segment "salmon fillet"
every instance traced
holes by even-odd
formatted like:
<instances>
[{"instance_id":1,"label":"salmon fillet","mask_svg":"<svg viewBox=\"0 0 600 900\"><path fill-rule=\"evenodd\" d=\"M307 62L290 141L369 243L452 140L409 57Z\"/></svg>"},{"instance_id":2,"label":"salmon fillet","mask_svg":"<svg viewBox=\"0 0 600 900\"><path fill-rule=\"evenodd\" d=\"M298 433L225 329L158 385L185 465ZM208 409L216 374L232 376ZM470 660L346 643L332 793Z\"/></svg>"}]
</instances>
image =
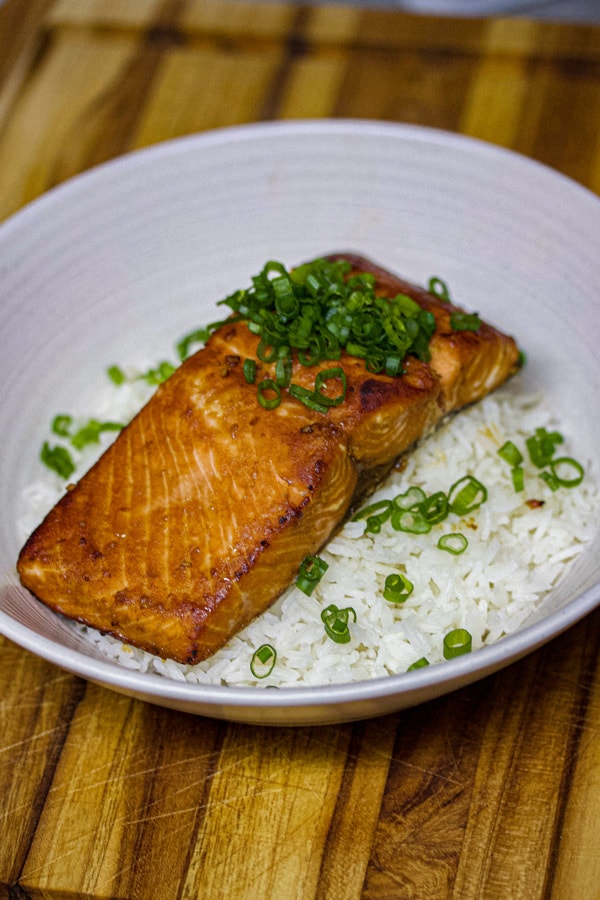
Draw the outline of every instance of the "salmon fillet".
<instances>
[{"instance_id":1,"label":"salmon fillet","mask_svg":"<svg viewBox=\"0 0 600 900\"><path fill-rule=\"evenodd\" d=\"M345 401L322 415L285 393L277 409L265 410L257 402L256 387L244 378L243 360L256 357L258 339L243 321L228 321L216 330L204 346L177 369L76 486L71 486L22 548L17 567L23 585L55 611L160 656L191 664L209 657L233 635L271 605L294 578L304 557L317 553L355 504L389 471L395 460L450 412L479 399L504 382L520 365L516 341L483 322L476 331L453 331L449 318L458 308L357 256L341 253L329 259L348 259L354 272L373 272L377 294L391 297L404 292L436 317L428 363L408 354L399 377L368 373L363 360L344 354L339 362L348 380ZM293 382L312 389L316 372L331 365L331 361L308 367L293 361ZM273 364L259 363L260 376L272 373Z\"/></svg>"}]
</instances>

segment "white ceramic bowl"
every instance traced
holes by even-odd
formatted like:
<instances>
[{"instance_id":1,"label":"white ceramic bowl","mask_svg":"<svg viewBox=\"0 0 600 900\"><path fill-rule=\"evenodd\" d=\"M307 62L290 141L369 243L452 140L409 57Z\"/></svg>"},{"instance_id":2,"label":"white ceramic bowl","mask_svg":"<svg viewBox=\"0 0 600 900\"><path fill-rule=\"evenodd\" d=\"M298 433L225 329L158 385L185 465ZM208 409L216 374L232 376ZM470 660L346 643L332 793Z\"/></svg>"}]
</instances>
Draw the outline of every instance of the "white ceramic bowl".
<instances>
[{"instance_id":1,"label":"white ceramic bowl","mask_svg":"<svg viewBox=\"0 0 600 900\"><path fill-rule=\"evenodd\" d=\"M591 456L600 443L600 303L600 200L568 179L519 155L458 136L421 128L360 121L321 121L259 125L216 131L152 147L90 171L42 197L0 227L0 332L2 336L0 433L2 437L0 630L16 643L73 673L129 695L188 712L259 724L301 724L338 722L383 714L433 698L497 670L543 644L592 610L600 601L600 534L545 604L537 619L497 644L440 665L397 676L354 684L269 691L228 687L198 687L128 670L102 657L51 612L18 587L14 567L21 542L16 529L23 486L31 480L51 412L72 407L75 396L85 409L108 362L158 356L192 326L214 319L214 302L241 285L271 257L290 265L331 251L358 251L420 284L436 273L447 279L462 302L516 337L527 352L526 387L545 389L567 430L576 433L578 456Z\"/></svg>"}]
</instances>

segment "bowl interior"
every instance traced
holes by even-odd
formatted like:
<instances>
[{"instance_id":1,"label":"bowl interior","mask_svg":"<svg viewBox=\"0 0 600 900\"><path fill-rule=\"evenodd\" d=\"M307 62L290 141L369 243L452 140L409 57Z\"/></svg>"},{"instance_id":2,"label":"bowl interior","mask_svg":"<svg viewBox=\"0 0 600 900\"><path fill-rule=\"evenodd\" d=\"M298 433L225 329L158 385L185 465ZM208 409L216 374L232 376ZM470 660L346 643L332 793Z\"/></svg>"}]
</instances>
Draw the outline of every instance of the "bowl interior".
<instances>
[{"instance_id":1,"label":"bowl interior","mask_svg":"<svg viewBox=\"0 0 600 900\"><path fill-rule=\"evenodd\" d=\"M247 721L288 721L290 704L298 721L328 721L384 712L434 696L510 661L568 626L599 603L600 534L523 632L457 663L367 686L304 691L275 700L265 692L208 688L178 691L164 680L120 672L115 665L99 658L67 625L17 587L14 566L21 543L22 490L39 472L38 452L55 411L89 412L108 364L121 360L142 366L174 354L174 341L191 329L219 317L214 303L249 280L269 258L291 265L333 251L358 251L419 284L436 274L450 285L453 298L516 337L527 354L524 387L545 392L579 458L588 460L597 479L594 450L600 442L600 378L598 285L600 281L600 201L558 174L514 154L467 139L425 129L361 122L307 122L228 129L161 145L98 168L49 193L0 227L0 320L3 334L1 429L3 435L0 538L0 629L14 640L87 677L156 702Z\"/></svg>"}]
</instances>

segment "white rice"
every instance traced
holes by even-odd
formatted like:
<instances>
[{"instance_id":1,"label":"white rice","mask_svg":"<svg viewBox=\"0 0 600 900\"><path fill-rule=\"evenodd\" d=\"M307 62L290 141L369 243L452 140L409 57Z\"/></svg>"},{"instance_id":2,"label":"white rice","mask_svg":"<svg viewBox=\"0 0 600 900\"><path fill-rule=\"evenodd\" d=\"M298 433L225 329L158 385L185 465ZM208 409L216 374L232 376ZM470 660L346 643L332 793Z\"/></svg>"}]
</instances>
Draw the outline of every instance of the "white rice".
<instances>
[{"instance_id":1,"label":"white rice","mask_svg":"<svg viewBox=\"0 0 600 900\"><path fill-rule=\"evenodd\" d=\"M542 397L523 395L518 379L448 421L408 456L404 469L397 469L369 501L393 497L416 484L427 492L448 491L452 483L468 472L488 487L488 501L463 521L452 515L424 536L395 532L388 523L377 536L364 535L364 522L349 522L320 555L330 566L310 598L292 585L277 603L208 660L192 667L164 660L85 627L72 624L103 652L127 667L193 683L280 687L350 682L402 672L423 656L432 664L443 661L443 637L453 629L464 628L471 632L473 651L518 629L536 609L593 537L597 527L598 489L587 461L585 479L579 487L552 492L525 460L525 491L515 493L509 468L496 451L509 438L524 452L524 441L538 427L561 428L551 417ZM64 483L50 473L26 489L26 513L22 522L23 540L64 491ZM150 393L138 383L117 388L108 388L95 417L128 420ZM356 623L350 618L351 642L339 645L326 636L320 612L330 604L355 610ZM414 591L404 603L397 606L383 599L382 590L387 574L402 571L414 583ZM277 650L276 666L267 678L256 680L249 667L255 650L267 642ZM457 556L436 548L440 535L459 530L469 539L466 551ZM577 456L576 447L561 445L559 454ZM89 455L82 459L76 478L93 462ZM543 500L543 505L531 507L526 500Z\"/></svg>"}]
</instances>

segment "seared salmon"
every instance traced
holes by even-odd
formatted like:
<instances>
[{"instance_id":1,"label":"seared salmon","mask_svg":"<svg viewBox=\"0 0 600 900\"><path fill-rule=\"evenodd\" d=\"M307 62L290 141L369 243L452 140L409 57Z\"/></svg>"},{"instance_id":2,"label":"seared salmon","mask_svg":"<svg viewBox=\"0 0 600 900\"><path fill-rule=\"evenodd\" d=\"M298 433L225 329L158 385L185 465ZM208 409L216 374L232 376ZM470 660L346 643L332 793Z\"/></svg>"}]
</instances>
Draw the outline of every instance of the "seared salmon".
<instances>
[{"instance_id":1,"label":"seared salmon","mask_svg":"<svg viewBox=\"0 0 600 900\"><path fill-rule=\"evenodd\" d=\"M304 557L317 553L355 505L389 470L396 460L450 412L479 399L504 382L520 365L516 341L483 322L474 330L454 330L450 318L459 308L359 257L341 253L329 259L349 259L353 273L371 272L378 296L408 295L436 318L427 361L407 354L400 376L369 373L363 360L343 353L337 365L343 367L347 388L344 402L323 413L311 409L284 391L277 409L264 409L257 401L257 387L245 378L243 361L256 357L258 339L245 322L232 317L213 332L205 346L182 363L77 485L70 488L27 541L17 561L22 584L55 611L160 656L192 665L210 656L234 634L269 607L293 580ZM309 389L314 386L316 372L332 364L324 361L311 368L293 359L292 381ZM259 378L272 374L274 363L258 363Z\"/></svg>"}]
</instances>

